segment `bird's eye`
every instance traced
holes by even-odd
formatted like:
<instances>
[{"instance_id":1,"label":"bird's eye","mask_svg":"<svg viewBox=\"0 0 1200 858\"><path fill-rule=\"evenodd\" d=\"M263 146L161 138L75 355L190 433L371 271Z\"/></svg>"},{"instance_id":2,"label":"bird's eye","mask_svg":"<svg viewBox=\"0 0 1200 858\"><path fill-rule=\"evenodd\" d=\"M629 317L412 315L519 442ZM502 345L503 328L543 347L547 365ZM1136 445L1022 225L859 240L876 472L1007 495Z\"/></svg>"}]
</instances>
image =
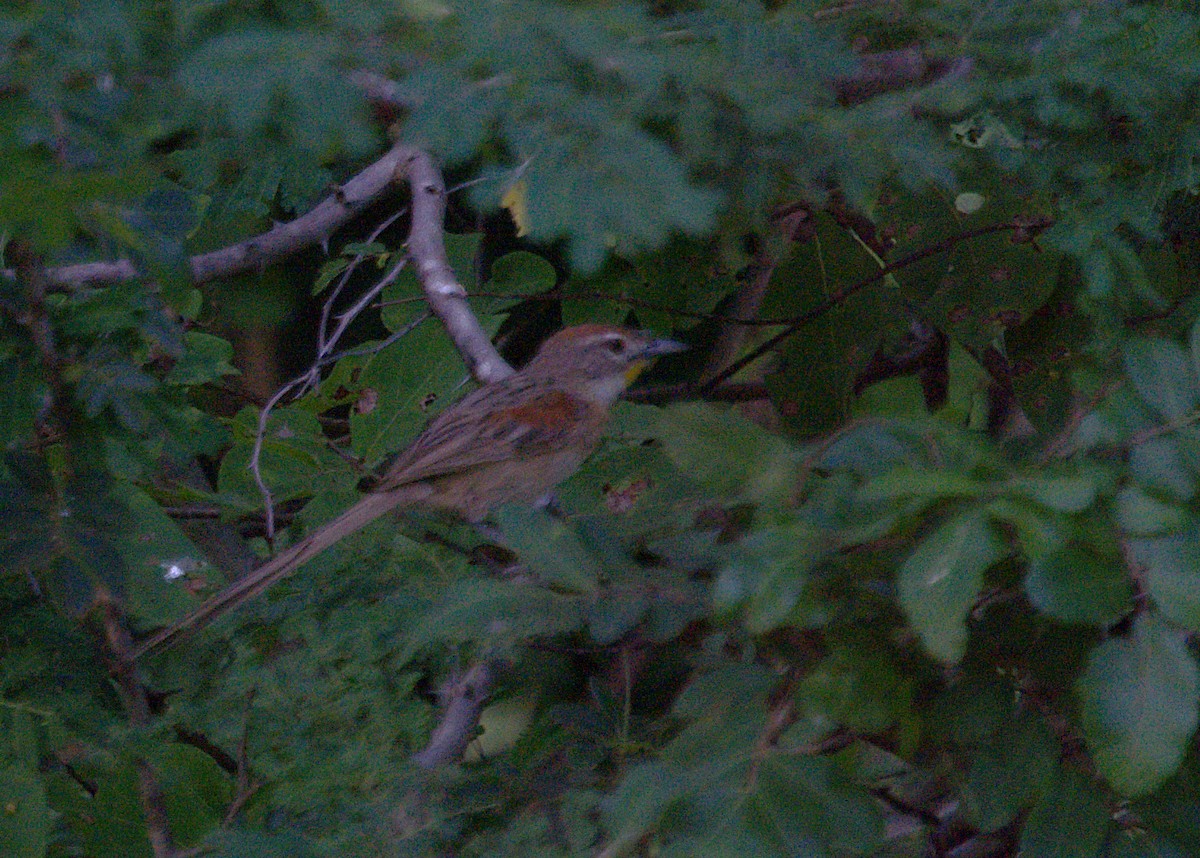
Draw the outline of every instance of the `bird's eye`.
<instances>
[{"instance_id":1,"label":"bird's eye","mask_svg":"<svg viewBox=\"0 0 1200 858\"><path fill-rule=\"evenodd\" d=\"M618 355L622 354L625 350L626 344L624 340L619 338L608 340L606 346L613 354Z\"/></svg>"}]
</instances>

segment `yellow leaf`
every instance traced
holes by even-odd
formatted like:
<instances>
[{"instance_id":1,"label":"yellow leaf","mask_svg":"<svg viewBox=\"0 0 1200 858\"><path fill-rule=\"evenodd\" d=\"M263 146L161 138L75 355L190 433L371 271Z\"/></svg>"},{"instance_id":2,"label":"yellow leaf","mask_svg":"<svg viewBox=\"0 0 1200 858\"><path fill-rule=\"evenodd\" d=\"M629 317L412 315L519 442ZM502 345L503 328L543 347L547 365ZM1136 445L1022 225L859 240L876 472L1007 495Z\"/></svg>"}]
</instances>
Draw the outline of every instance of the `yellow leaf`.
<instances>
[{"instance_id":1,"label":"yellow leaf","mask_svg":"<svg viewBox=\"0 0 1200 858\"><path fill-rule=\"evenodd\" d=\"M519 179L509 186L503 195L501 201L501 206L508 210L516 228L516 235L521 238L528 233L527 183L523 179Z\"/></svg>"}]
</instances>

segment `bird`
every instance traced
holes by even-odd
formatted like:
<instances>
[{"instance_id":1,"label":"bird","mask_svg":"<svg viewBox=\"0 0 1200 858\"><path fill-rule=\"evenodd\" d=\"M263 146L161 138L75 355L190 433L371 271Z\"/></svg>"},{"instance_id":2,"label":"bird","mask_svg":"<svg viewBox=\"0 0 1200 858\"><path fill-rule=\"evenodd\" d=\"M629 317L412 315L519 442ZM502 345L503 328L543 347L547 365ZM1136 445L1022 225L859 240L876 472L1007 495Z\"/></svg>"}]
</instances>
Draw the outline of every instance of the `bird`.
<instances>
[{"instance_id":1,"label":"bird","mask_svg":"<svg viewBox=\"0 0 1200 858\"><path fill-rule=\"evenodd\" d=\"M626 327L585 323L564 329L546 339L526 366L507 377L474 390L437 415L411 443L391 458L360 500L332 520L235 581L172 624L152 634L135 648L135 658L171 645L185 635L263 591L336 542L392 510L415 506L447 511L471 523L482 523L491 511L507 503L536 503L581 466L602 438L612 405L655 357L685 350L685 344Z\"/></svg>"}]
</instances>

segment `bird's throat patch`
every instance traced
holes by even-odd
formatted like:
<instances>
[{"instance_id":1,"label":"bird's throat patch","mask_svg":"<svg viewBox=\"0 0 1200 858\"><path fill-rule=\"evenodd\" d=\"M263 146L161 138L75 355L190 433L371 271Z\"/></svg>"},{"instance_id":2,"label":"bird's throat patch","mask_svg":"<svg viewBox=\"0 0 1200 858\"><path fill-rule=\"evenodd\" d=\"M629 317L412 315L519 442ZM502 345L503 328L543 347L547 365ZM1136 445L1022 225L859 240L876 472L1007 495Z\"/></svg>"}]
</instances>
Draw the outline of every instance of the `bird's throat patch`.
<instances>
[{"instance_id":1,"label":"bird's throat patch","mask_svg":"<svg viewBox=\"0 0 1200 858\"><path fill-rule=\"evenodd\" d=\"M624 375L626 386L631 385L642 373L649 365L649 361L640 360L634 362L625 370Z\"/></svg>"}]
</instances>

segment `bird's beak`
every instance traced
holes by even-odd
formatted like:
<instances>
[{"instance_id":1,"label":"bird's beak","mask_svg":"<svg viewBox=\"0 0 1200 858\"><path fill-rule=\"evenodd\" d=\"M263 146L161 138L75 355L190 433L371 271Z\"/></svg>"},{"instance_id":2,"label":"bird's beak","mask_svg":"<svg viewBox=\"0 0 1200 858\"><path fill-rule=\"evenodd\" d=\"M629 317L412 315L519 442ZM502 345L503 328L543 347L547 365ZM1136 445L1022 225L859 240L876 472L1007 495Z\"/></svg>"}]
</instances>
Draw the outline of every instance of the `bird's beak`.
<instances>
[{"instance_id":1,"label":"bird's beak","mask_svg":"<svg viewBox=\"0 0 1200 858\"><path fill-rule=\"evenodd\" d=\"M688 346L675 340L664 338L657 338L647 332L643 332L646 342L635 359L631 362L624 375L626 386L630 385L649 365L656 357L667 354L676 353L686 350Z\"/></svg>"},{"instance_id":2,"label":"bird's beak","mask_svg":"<svg viewBox=\"0 0 1200 858\"><path fill-rule=\"evenodd\" d=\"M663 355L681 352L690 348L686 344L667 338L656 338L646 332L647 341L639 357L649 359Z\"/></svg>"}]
</instances>

